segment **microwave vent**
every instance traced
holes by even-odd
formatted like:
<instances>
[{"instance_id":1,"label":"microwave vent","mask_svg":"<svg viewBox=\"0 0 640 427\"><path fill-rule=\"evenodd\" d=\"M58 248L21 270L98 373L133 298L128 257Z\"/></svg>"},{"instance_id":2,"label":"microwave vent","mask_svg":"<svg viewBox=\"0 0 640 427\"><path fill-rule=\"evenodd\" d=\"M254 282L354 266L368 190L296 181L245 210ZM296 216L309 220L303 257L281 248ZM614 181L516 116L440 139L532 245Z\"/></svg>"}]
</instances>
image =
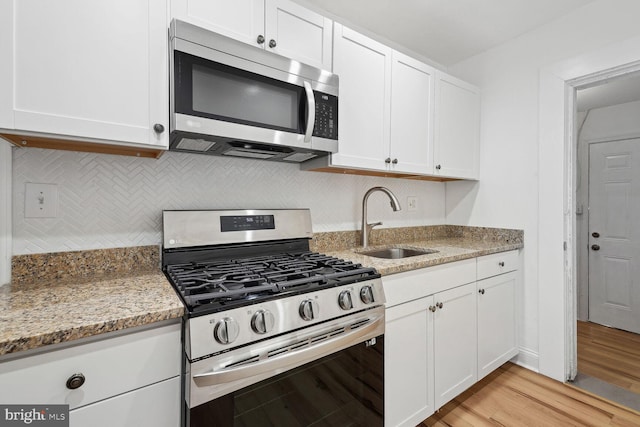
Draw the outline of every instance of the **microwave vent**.
<instances>
[{"instance_id":1,"label":"microwave vent","mask_svg":"<svg viewBox=\"0 0 640 427\"><path fill-rule=\"evenodd\" d=\"M282 160L286 161L295 162L303 162L312 158L317 157L317 154L314 153L298 152L284 158Z\"/></svg>"},{"instance_id":2,"label":"microwave vent","mask_svg":"<svg viewBox=\"0 0 640 427\"><path fill-rule=\"evenodd\" d=\"M196 151L203 152L207 151L217 143L213 141L202 140L202 139L182 138L175 147L178 149L192 151Z\"/></svg>"}]
</instances>

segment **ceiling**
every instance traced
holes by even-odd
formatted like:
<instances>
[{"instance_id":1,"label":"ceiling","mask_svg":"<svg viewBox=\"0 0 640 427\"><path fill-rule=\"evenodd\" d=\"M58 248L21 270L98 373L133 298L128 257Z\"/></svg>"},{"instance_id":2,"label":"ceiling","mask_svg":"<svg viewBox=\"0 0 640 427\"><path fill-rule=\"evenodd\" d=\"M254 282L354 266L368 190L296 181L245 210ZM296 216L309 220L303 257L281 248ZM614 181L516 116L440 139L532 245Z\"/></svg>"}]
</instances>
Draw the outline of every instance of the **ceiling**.
<instances>
[{"instance_id":1,"label":"ceiling","mask_svg":"<svg viewBox=\"0 0 640 427\"><path fill-rule=\"evenodd\" d=\"M305 2L327 12L329 16L340 17L340 21L368 30L442 65L446 67L480 53L556 19L595 0L379 0L302 0Z\"/></svg>"}]
</instances>

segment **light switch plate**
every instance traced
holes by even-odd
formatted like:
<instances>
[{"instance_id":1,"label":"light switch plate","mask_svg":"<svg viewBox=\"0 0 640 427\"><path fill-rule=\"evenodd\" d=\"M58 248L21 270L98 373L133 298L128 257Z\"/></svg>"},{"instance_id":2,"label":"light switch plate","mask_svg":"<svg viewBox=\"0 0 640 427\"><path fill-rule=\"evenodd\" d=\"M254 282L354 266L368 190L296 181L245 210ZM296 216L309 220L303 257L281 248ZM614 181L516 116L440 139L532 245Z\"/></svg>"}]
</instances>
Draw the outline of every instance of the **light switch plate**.
<instances>
[{"instance_id":1,"label":"light switch plate","mask_svg":"<svg viewBox=\"0 0 640 427\"><path fill-rule=\"evenodd\" d=\"M56 184L26 183L25 194L25 218L54 218L57 216L58 194L58 188Z\"/></svg>"}]
</instances>

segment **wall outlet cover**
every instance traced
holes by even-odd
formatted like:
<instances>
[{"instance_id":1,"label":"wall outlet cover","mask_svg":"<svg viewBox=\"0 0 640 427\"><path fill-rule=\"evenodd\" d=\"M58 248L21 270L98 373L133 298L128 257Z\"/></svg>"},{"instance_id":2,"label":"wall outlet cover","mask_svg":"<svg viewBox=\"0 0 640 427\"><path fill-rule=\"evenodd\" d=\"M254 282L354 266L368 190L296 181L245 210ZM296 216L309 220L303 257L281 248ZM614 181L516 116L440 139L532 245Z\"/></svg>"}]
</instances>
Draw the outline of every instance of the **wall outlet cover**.
<instances>
[{"instance_id":1,"label":"wall outlet cover","mask_svg":"<svg viewBox=\"0 0 640 427\"><path fill-rule=\"evenodd\" d=\"M58 194L58 188L56 184L26 183L25 194L25 218L54 218L57 216Z\"/></svg>"},{"instance_id":2,"label":"wall outlet cover","mask_svg":"<svg viewBox=\"0 0 640 427\"><path fill-rule=\"evenodd\" d=\"M407 199L407 203L408 211L416 211L417 209L417 197L413 196L408 196Z\"/></svg>"}]
</instances>

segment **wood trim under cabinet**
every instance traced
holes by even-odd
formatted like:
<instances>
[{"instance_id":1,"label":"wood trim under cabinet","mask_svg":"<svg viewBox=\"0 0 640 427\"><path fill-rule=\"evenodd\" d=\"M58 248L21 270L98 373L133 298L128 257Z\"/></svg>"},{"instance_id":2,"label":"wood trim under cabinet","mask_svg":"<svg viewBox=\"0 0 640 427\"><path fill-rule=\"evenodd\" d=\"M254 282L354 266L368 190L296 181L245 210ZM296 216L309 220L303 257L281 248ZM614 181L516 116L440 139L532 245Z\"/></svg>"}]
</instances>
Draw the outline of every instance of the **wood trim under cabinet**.
<instances>
[{"instance_id":1,"label":"wood trim under cabinet","mask_svg":"<svg viewBox=\"0 0 640 427\"><path fill-rule=\"evenodd\" d=\"M19 147L30 147L71 151L89 152L106 154L123 155L151 158L158 158L163 154L165 150L153 148L145 148L106 144L53 138L49 138L38 136L6 134L0 134L0 137Z\"/></svg>"},{"instance_id":2,"label":"wood trim under cabinet","mask_svg":"<svg viewBox=\"0 0 640 427\"><path fill-rule=\"evenodd\" d=\"M319 167L321 168L308 169L308 171L323 172L357 175L368 176L372 176L409 179L420 180L443 182L460 180L455 178L446 178L437 176L417 175L384 171L367 170L361 169L356 169L333 167Z\"/></svg>"}]
</instances>

